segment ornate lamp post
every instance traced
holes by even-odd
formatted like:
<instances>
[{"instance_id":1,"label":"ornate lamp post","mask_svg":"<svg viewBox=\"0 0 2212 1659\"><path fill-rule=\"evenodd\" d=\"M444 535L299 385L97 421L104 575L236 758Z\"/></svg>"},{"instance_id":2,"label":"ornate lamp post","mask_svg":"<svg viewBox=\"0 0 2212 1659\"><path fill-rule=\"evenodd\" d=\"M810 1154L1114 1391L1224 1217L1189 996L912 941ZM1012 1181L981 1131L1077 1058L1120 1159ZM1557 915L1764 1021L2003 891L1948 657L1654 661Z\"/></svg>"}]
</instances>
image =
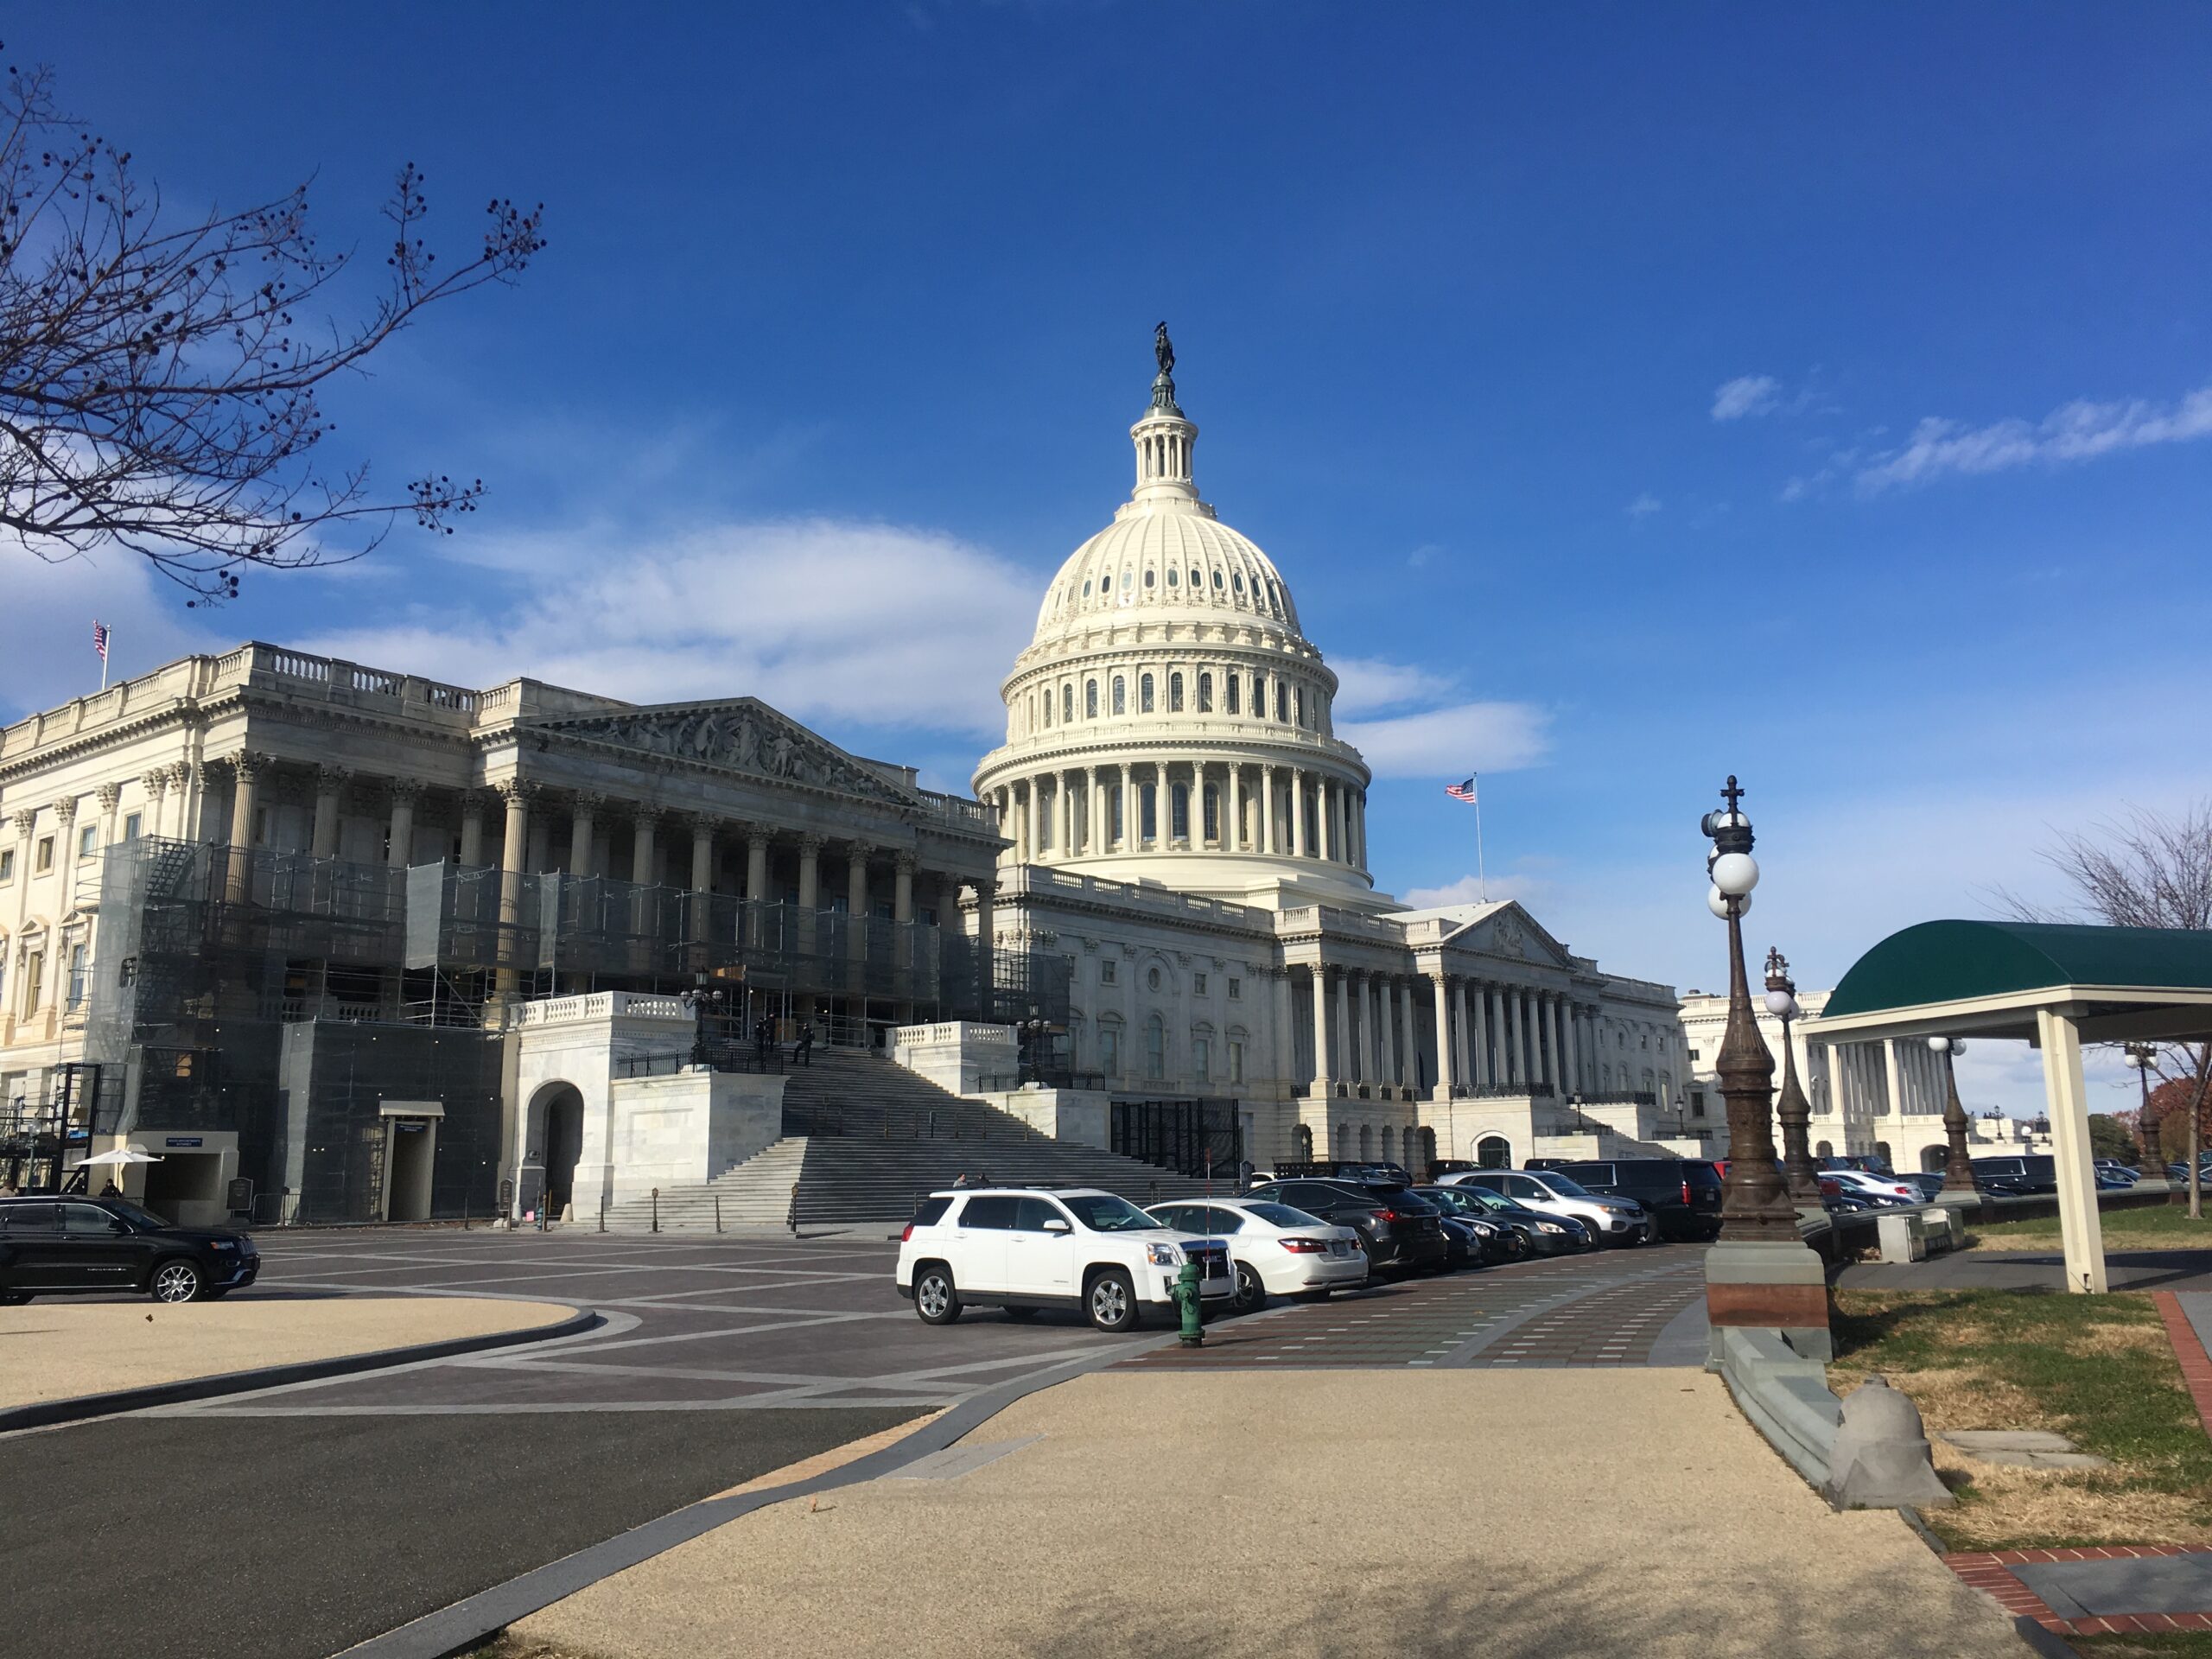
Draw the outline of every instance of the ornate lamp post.
<instances>
[{"instance_id":1,"label":"ornate lamp post","mask_svg":"<svg viewBox=\"0 0 2212 1659\"><path fill-rule=\"evenodd\" d=\"M2158 1046L2145 1042L2132 1042L2125 1045L2126 1063L2139 1071L2142 1104L2139 1117L2139 1138L2146 1167L2145 1173L2156 1176L2163 1170L2163 1159L2159 1126L2151 1109L2148 1079L2157 1063Z\"/></svg>"},{"instance_id":2,"label":"ornate lamp post","mask_svg":"<svg viewBox=\"0 0 2212 1659\"><path fill-rule=\"evenodd\" d=\"M1700 829L1713 842L1707 866L1712 884L1707 906L1726 924L1730 957L1729 1013L1716 1065L1728 1118L1731 1145L1724 1193L1722 1236L1725 1241L1799 1243L1798 1217L1777 1165L1771 1122L1772 1058L1758 1029L1748 987L1740 924L1760 874L1751 853L1754 840L1751 821L1740 810L1741 789L1732 774L1721 793L1726 808L1704 815Z\"/></svg>"},{"instance_id":3,"label":"ornate lamp post","mask_svg":"<svg viewBox=\"0 0 2212 1659\"><path fill-rule=\"evenodd\" d=\"M1964 1043L1959 1039L1938 1036L1928 1039L1929 1049L1942 1056L1947 1091L1943 1116L1947 1139L1947 1148L1942 1192L1974 1196L1976 1190L1968 1144L1968 1122L1956 1088L1955 1057L1964 1051Z\"/></svg>"},{"instance_id":4,"label":"ornate lamp post","mask_svg":"<svg viewBox=\"0 0 2212 1659\"><path fill-rule=\"evenodd\" d=\"M1770 947L1766 962L1764 1007L1781 1021L1784 1076L1775 1109L1783 1140L1783 1174L1788 1194L1794 1203L1820 1205L1818 1179L1808 1148L1809 1103L1797 1079L1789 1025L1800 1014L1787 963L1777 949Z\"/></svg>"}]
</instances>

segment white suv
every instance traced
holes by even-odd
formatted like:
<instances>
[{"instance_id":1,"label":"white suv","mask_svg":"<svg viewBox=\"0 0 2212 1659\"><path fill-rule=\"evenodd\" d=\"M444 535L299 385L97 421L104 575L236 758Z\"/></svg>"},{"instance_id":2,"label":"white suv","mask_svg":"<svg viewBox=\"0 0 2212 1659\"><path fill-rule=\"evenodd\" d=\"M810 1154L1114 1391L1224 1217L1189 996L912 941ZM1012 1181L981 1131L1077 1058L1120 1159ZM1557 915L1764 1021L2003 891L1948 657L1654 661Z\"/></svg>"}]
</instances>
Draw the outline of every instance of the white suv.
<instances>
[{"instance_id":1,"label":"white suv","mask_svg":"<svg viewBox=\"0 0 2212 1659\"><path fill-rule=\"evenodd\" d=\"M925 1200L904 1230L894 1279L899 1294L913 1301L919 1318L932 1325L950 1324L968 1305L1000 1306L1015 1319L1027 1319L1042 1306L1079 1310L1101 1331L1119 1334L1136 1328L1146 1306L1173 1307L1173 1287L1186 1258L1200 1263L1202 1301L1226 1304L1235 1293L1226 1243L1170 1228L1124 1199L1099 1189L982 1188L935 1192Z\"/></svg>"},{"instance_id":2,"label":"white suv","mask_svg":"<svg viewBox=\"0 0 2212 1659\"><path fill-rule=\"evenodd\" d=\"M1599 1243L1615 1246L1649 1243L1656 1238L1656 1218L1637 1201L1617 1196L1593 1194L1567 1176L1550 1170L1478 1170L1440 1177L1439 1185L1479 1185L1528 1209L1549 1215L1571 1217L1586 1224Z\"/></svg>"}]
</instances>

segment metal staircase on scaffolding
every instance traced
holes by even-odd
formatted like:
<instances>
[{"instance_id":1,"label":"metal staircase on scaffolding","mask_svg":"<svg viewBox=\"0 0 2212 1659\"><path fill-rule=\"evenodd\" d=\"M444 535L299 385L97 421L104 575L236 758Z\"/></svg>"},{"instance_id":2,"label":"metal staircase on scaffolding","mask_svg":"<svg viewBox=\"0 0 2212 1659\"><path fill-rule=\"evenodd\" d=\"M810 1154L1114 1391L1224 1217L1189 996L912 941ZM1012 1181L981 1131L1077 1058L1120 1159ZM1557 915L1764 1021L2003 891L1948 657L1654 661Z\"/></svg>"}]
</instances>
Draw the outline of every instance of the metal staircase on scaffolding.
<instances>
[{"instance_id":1,"label":"metal staircase on scaffolding","mask_svg":"<svg viewBox=\"0 0 2212 1659\"><path fill-rule=\"evenodd\" d=\"M663 1189L657 1199L628 1198L607 1211L608 1230L651 1230L689 1232L786 1224L796 1185L801 1226L906 1220L919 1194L950 1185L962 1173L1008 1185L1076 1185L1101 1187L1141 1205L1202 1193L1205 1183L1110 1151L1053 1139L996 1108L951 1094L886 1059L854 1051L817 1050L812 1065L790 1071L785 1096L784 1139L707 1181Z\"/></svg>"}]
</instances>

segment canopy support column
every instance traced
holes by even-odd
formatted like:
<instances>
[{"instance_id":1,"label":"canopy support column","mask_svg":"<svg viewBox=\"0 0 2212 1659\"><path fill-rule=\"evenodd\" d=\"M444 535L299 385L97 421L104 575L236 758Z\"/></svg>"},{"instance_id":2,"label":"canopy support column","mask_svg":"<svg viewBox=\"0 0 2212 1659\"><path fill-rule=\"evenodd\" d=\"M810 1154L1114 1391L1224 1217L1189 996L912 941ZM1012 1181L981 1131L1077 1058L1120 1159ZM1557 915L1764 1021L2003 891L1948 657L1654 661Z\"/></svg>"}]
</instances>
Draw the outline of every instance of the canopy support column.
<instances>
[{"instance_id":1,"label":"canopy support column","mask_svg":"<svg viewBox=\"0 0 2212 1659\"><path fill-rule=\"evenodd\" d=\"M2039 1007L2036 1014L2055 1155L2061 1229L2068 1287L2075 1293L2105 1293L2108 1287L2088 1129L2085 1083L2078 1027L2074 1019Z\"/></svg>"}]
</instances>

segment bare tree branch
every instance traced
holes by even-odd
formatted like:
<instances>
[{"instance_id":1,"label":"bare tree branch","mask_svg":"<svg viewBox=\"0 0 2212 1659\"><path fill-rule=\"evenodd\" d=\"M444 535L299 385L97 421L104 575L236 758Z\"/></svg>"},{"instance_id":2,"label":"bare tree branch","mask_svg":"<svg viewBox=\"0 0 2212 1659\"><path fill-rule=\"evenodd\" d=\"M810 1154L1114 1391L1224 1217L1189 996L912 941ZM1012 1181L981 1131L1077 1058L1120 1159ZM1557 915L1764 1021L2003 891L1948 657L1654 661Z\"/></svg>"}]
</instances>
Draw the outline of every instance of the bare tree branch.
<instances>
[{"instance_id":1,"label":"bare tree branch","mask_svg":"<svg viewBox=\"0 0 2212 1659\"><path fill-rule=\"evenodd\" d=\"M309 327L300 319L327 296L353 256L322 254L308 225L306 185L255 207L164 226L158 191L132 173L132 156L63 118L54 99L51 70L9 71L0 98L0 528L39 557L57 562L114 544L142 556L206 604L236 594L241 568L294 569L355 558L377 545L401 512L435 532L476 507L484 486L442 474L408 482L403 500L373 496L365 462L326 469L317 451L332 431L317 398L330 377L359 365L427 306L489 283L511 283L543 247L542 210L492 200L480 247L467 263L441 270L422 232L429 209L422 173L408 163L385 211L390 234L384 289L360 319Z\"/></svg>"}]
</instances>

